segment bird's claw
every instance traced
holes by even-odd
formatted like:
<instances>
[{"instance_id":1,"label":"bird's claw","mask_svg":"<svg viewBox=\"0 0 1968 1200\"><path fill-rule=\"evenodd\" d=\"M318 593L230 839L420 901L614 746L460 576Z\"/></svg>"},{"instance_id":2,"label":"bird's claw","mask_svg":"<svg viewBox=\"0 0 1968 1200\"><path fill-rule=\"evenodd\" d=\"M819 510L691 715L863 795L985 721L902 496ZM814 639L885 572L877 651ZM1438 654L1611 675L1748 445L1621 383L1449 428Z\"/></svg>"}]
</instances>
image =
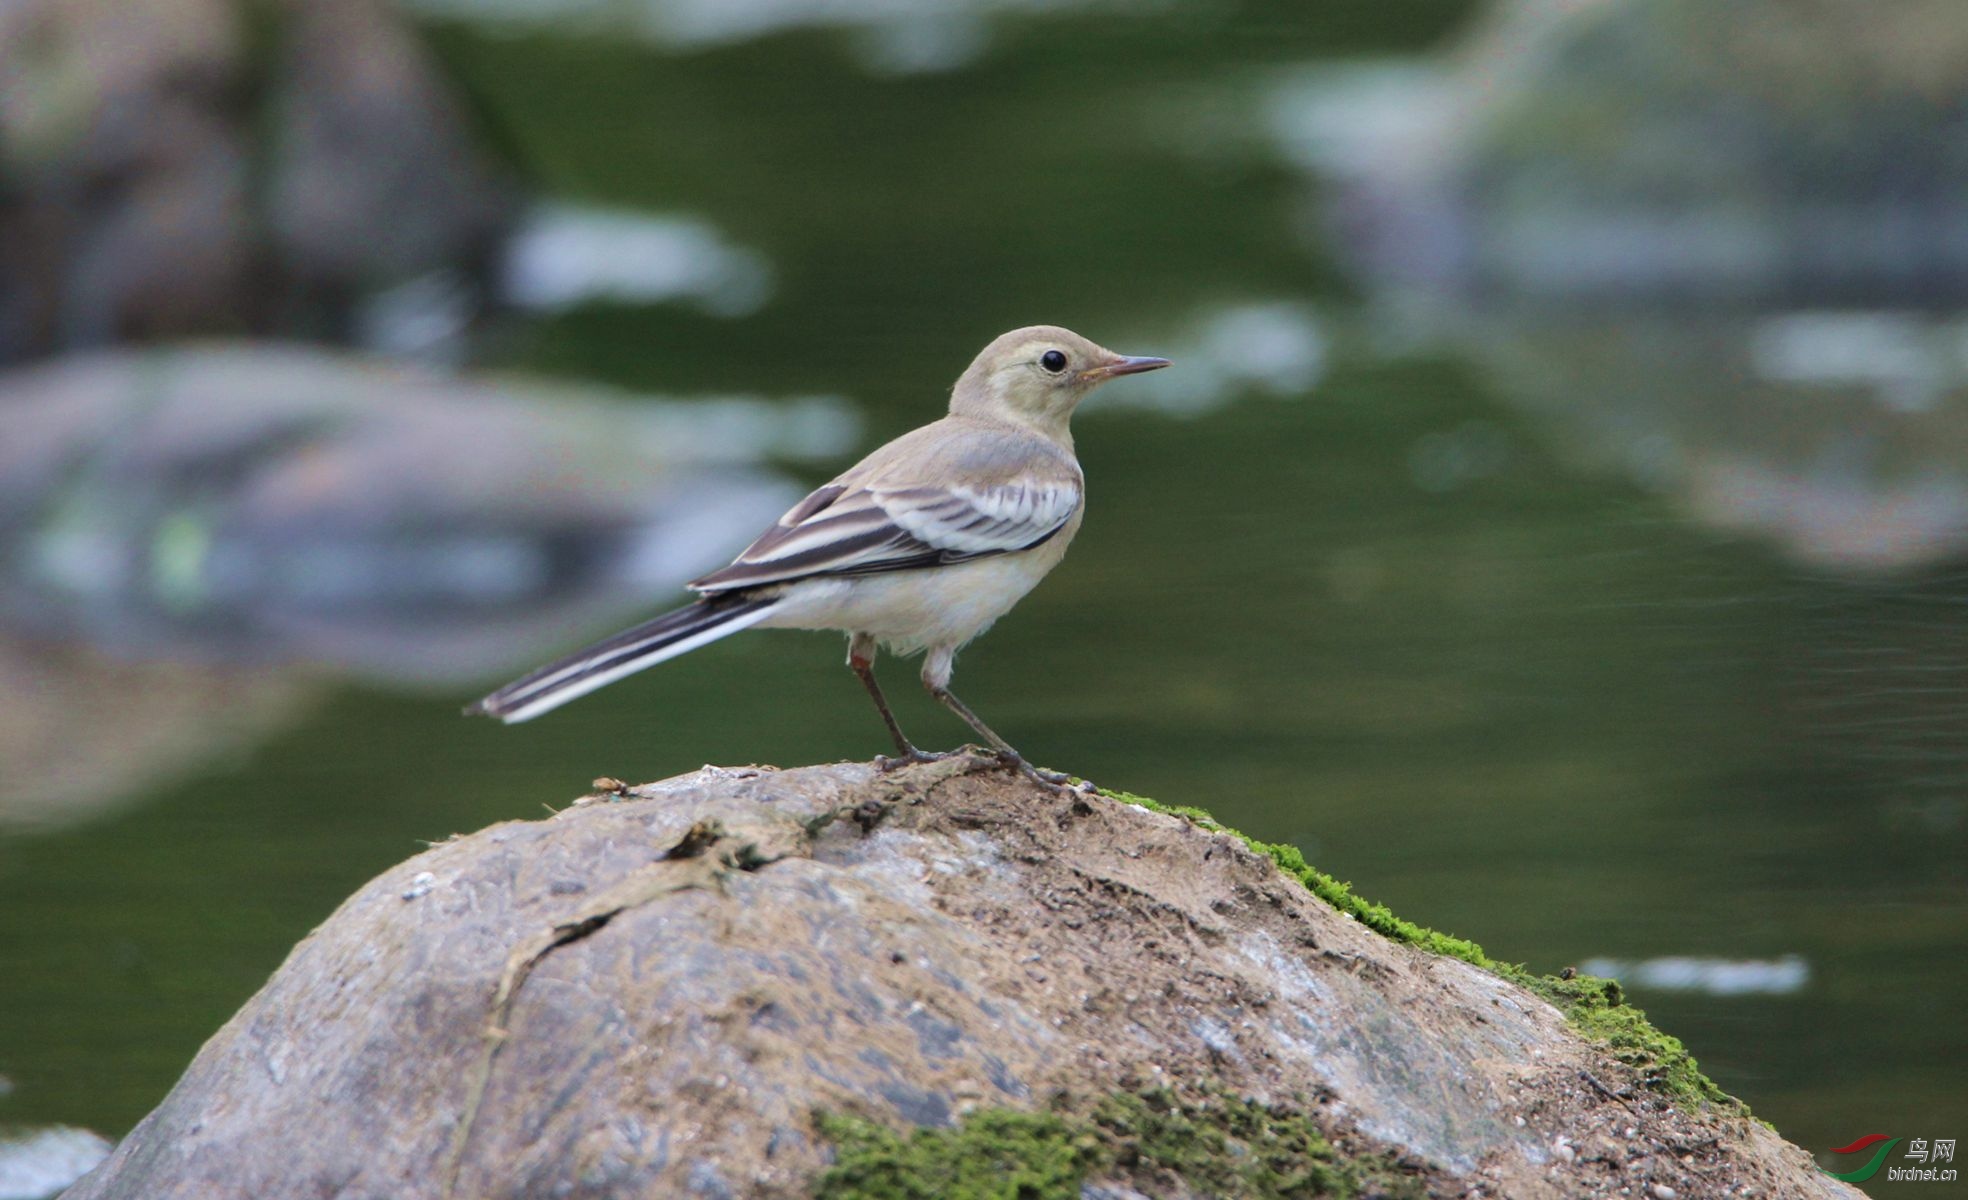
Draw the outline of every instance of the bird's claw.
<instances>
[{"instance_id":1,"label":"bird's claw","mask_svg":"<svg viewBox=\"0 0 1968 1200\"><path fill-rule=\"evenodd\" d=\"M938 762L962 756L983 755L981 766L994 761L1002 769L1020 774L1043 786L1055 789L1093 791L1090 783L1075 784L1069 775L1035 766L1014 751L967 745L954 750L943 752L930 752L911 746L907 752L894 755L878 755L873 762L878 772L885 774L906 766Z\"/></svg>"},{"instance_id":2,"label":"bird's claw","mask_svg":"<svg viewBox=\"0 0 1968 1200\"><path fill-rule=\"evenodd\" d=\"M1005 769L1020 773L1040 784L1054 788L1062 788L1070 785L1071 777L1063 773L1040 768L1032 764L1014 751L1006 750L997 750L996 755L999 762Z\"/></svg>"},{"instance_id":3,"label":"bird's claw","mask_svg":"<svg viewBox=\"0 0 1968 1200\"><path fill-rule=\"evenodd\" d=\"M885 774L905 766L936 762L949 757L949 753L933 753L911 746L906 753L895 755L878 755L874 761L877 772Z\"/></svg>"}]
</instances>

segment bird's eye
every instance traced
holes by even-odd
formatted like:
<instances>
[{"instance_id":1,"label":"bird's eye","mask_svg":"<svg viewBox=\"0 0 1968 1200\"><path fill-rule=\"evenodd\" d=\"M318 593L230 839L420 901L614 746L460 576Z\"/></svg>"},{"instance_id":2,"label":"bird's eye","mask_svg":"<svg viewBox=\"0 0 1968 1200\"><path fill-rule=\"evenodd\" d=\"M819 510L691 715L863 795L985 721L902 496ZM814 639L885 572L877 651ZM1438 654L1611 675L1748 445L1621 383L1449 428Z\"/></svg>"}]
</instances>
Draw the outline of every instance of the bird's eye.
<instances>
[{"instance_id":1,"label":"bird's eye","mask_svg":"<svg viewBox=\"0 0 1968 1200\"><path fill-rule=\"evenodd\" d=\"M1062 372L1067 364L1067 357L1062 351L1055 349L1047 350L1040 358L1039 362L1043 369L1048 372L1056 374Z\"/></svg>"}]
</instances>

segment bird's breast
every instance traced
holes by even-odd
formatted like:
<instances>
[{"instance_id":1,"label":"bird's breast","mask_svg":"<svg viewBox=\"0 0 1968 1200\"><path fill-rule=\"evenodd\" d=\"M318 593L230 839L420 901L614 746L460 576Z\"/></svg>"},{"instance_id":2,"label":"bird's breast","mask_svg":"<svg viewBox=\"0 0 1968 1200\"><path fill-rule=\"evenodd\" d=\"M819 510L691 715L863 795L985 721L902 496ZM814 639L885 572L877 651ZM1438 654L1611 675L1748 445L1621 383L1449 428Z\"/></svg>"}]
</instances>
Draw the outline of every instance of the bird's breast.
<instances>
[{"instance_id":1,"label":"bird's breast","mask_svg":"<svg viewBox=\"0 0 1968 1200\"><path fill-rule=\"evenodd\" d=\"M1036 586L1062 559L1082 520L1077 511L1057 534L1031 549L949 565L865 576L805 580L788 589L784 604L762 625L870 633L897 653L909 654L931 647L961 645L980 635Z\"/></svg>"}]
</instances>

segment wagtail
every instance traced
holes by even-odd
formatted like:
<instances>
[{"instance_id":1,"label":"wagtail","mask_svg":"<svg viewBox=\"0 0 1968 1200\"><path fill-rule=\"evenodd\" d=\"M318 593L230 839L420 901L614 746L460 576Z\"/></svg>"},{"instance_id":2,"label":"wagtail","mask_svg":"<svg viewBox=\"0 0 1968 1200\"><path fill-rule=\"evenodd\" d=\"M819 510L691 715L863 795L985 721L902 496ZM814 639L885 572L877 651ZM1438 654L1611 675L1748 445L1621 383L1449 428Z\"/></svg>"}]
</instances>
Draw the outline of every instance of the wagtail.
<instances>
[{"instance_id":1,"label":"wagtail","mask_svg":"<svg viewBox=\"0 0 1968 1200\"><path fill-rule=\"evenodd\" d=\"M1012 608L1060 561L1082 522L1085 490L1068 423L1077 405L1094 388L1112 378L1167 367L1168 359L1117 355L1062 327L1032 326L1003 334L984 349L955 383L947 416L889 442L797 504L725 567L687 585L701 595L695 602L604 640L507 685L466 709L511 723L531 719L634 672L751 627L841 630L849 635L848 664L870 693L903 762L931 760L904 735L872 672L878 645L905 656L927 651L921 677L928 691L984 738L1007 763L1054 783L1064 778L1035 770L949 690L955 654Z\"/></svg>"}]
</instances>

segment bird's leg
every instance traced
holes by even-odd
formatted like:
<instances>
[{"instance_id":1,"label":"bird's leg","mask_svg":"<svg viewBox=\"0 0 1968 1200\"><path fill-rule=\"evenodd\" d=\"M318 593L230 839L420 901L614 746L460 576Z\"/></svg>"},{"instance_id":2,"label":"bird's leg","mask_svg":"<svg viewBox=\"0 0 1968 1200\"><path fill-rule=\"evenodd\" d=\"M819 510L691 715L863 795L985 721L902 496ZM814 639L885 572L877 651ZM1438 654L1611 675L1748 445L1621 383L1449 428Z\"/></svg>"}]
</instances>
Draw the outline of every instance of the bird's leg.
<instances>
[{"instance_id":1,"label":"bird's leg","mask_svg":"<svg viewBox=\"0 0 1968 1200\"><path fill-rule=\"evenodd\" d=\"M881 758L877 765L884 769L910 762L928 761L936 757L920 750L912 744L903 732L888 705L873 672L873 664L876 654L876 640L868 634L857 633L851 636L848 664L867 689L896 746L897 757L893 759Z\"/></svg>"},{"instance_id":2,"label":"bird's leg","mask_svg":"<svg viewBox=\"0 0 1968 1200\"><path fill-rule=\"evenodd\" d=\"M997 734L948 689L948 684L952 671L953 651L937 649L930 652L926 659L923 674L923 682L929 693L958 716L987 741L1005 763L1038 782L1053 786L1066 785L1069 777L1060 773L1042 770L1027 762L1010 744Z\"/></svg>"},{"instance_id":3,"label":"bird's leg","mask_svg":"<svg viewBox=\"0 0 1968 1200\"><path fill-rule=\"evenodd\" d=\"M988 726L946 687L931 686L929 690L934 697L962 719L987 741L1005 763L1038 782L1054 786L1067 785L1070 777L1062 773L1045 770L1032 765L1008 743Z\"/></svg>"}]
</instances>

